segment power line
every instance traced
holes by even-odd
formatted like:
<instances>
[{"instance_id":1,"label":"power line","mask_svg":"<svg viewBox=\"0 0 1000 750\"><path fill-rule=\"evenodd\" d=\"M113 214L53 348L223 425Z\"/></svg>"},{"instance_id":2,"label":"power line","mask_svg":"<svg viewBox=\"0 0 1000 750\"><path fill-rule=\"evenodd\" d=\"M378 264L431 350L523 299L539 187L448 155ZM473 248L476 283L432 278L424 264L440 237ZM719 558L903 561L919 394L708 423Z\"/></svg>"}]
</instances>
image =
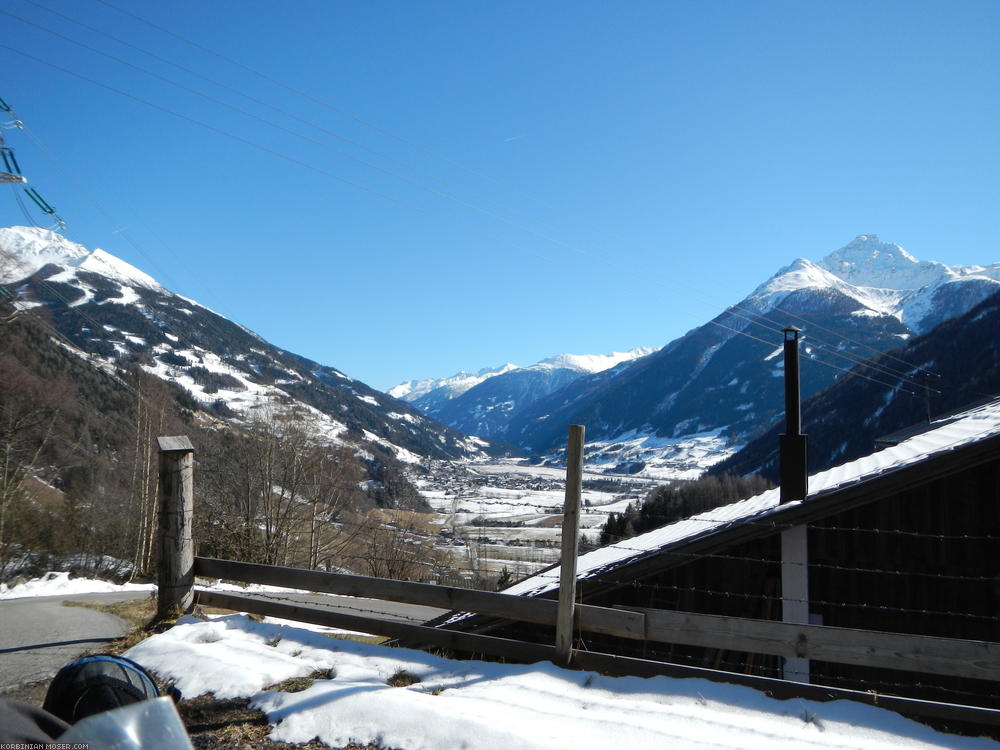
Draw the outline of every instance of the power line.
<instances>
[{"instance_id":1,"label":"power line","mask_svg":"<svg viewBox=\"0 0 1000 750\"><path fill-rule=\"evenodd\" d=\"M818 335L808 330L803 335L803 340L807 338L820 348L827 350L830 354L844 359L856 365L867 367L890 377L910 381L916 386L929 391L932 390L925 383L921 383L908 373L883 365L874 358L868 359L840 350L829 341ZM784 326L761 314L751 311L740 305L732 305L725 311L731 315L745 320L750 324L759 326L776 333L782 333ZM837 332L810 322L789 312L789 316L838 336ZM890 356L879 350L842 337L844 341L863 346L879 355ZM733 312L733 310L745 310L748 315ZM924 368L915 368L919 370Z\"/></svg>"},{"instance_id":2,"label":"power line","mask_svg":"<svg viewBox=\"0 0 1000 750\"><path fill-rule=\"evenodd\" d=\"M342 181L358 189L375 194L394 203L414 209L426 214L430 213L420 208L406 203L380 192L330 172L281 153L237 135L148 101L128 93L39 59L10 47L6 47L13 51L77 77L152 107L189 121L258 149ZM336 149L331 149L335 152L371 168L398 178L438 196L452 200L467 208L482 213L512 226L520 230L533 234L546 241L575 252L594 258L595 256L559 239L539 233L532 229L513 220L486 209L477 206L455 196L425 185L366 161L340 151ZM164 81L252 118L322 146L329 148L328 144L323 143L303 134L272 122L203 93L197 91L109 54L77 41L8 12L0 11L23 22L44 30L58 37L66 40L127 66ZM892 377L902 377L912 381L912 377L907 374L892 371L891 369L874 362L866 361L838 350L830 344L826 345L833 355L851 362L879 371ZM738 305L730 307L730 314L742 317L752 324L760 325L766 328L763 324L732 312L733 309L746 309ZM748 311L752 315L773 324L774 322L764 316ZM857 345L881 353L877 348L851 341ZM819 328L830 332L837 336L838 334L825 327L806 321ZM918 387L930 391L929 387L924 384L914 383ZM610 262L609 258L602 257L595 258L605 262ZM822 346L825 342L813 333L813 338L818 339ZM788 313L792 317L805 320L796 314ZM31 0L25 0L39 7L45 7L39 5ZM882 382L869 377L872 382ZM834 368L847 372L846 368ZM828 363L821 362L829 366L836 367ZM110 7L114 7L107 3L103 3Z\"/></svg>"},{"instance_id":3,"label":"power line","mask_svg":"<svg viewBox=\"0 0 1000 750\"><path fill-rule=\"evenodd\" d=\"M244 98L253 103L313 128L323 133L403 168L433 180L438 178L358 141L255 96L230 85L209 77L198 71L161 56L144 48L73 18L33 0L21 0L24 2L58 16L93 33L103 36L163 63ZM103 55L203 97L207 96L174 82L89 46L56 33L45 27L38 27L98 54ZM212 97L206 97L211 101L244 114L328 148L327 144L320 142L244 111ZM408 179L340 151L334 152L401 179ZM16 17L26 23L32 23L22 18ZM430 189L420 184L423 189Z\"/></svg>"},{"instance_id":4,"label":"power line","mask_svg":"<svg viewBox=\"0 0 1000 750\"><path fill-rule=\"evenodd\" d=\"M530 200L548 210L565 214L565 212L551 206L535 196L509 187L489 176L401 135L361 117L343 108L281 81L248 65L188 38L131 11L124 9L105 0L94 0L105 6L155 29L203 52L241 69L271 84L321 106L376 132L422 153L429 155L478 178L484 180ZM573 221L580 221L575 216Z\"/></svg>"},{"instance_id":5,"label":"power line","mask_svg":"<svg viewBox=\"0 0 1000 750\"><path fill-rule=\"evenodd\" d=\"M275 78L240 61L223 54L205 45L201 44L133 12L122 8L106 0L94 1L172 37L207 54L211 55L309 101L327 108L383 135L436 158L499 186L504 187L500 182L488 176L387 129L368 121L341 107L332 104ZM792 317L832 334L839 339L896 360L912 369L912 365L901 359L862 342L856 341L799 315L786 313ZM838 356L879 369L879 365L860 359L853 359L848 355L837 352ZM549 210L558 210L532 196L525 196ZM579 250L564 243L555 241L571 250ZM896 376L909 377L900 371ZM37 6L34 0L23 0ZM914 383L920 387L927 387L923 384ZM915 368L929 373L925 368ZM888 368L881 367L887 373ZM286 115L293 116L286 112L282 111Z\"/></svg>"},{"instance_id":6,"label":"power line","mask_svg":"<svg viewBox=\"0 0 1000 750\"><path fill-rule=\"evenodd\" d=\"M925 368L915 366L885 351L876 348L862 342L851 339L838 332L823 326L801 315L782 310L782 313L796 319L809 325L831 333L839 339L855 345L869 350L878 355L893 359L908 367L909 371L920 370L932 375L935 374ZM738 305L732 305L738 309L746 309ZM751 312L751 314L757 315L759 314ZM766 316L760 316L767 320ZM904 371L898 371L902 375Z\"/></svg>"},{"instance_id":7,"label":"power line","mask_svg":"<svg viewBox=\"0 0 1000 750\"><path fill-rule=\"evenodd\" d=\"M326 149L338 155L356 162L373 170L398 179L438 197L444 198L473 211L480 213L536 236L551 243L570 249L574 248L558 239L541 233L508 217L469 202L450 193L435 188L331 146L329 144L265 118L134 64L43 26L4 10L0 10L3 14L118 63L247 117Z\"/></svg>"},{"instance_id":8,"label":"power line","mask_svg":"<svg viewBox=\"0 0 1000 750\"><path fill-rule=\"evenodd\" d=\"M188 121L283 159L326 175L359 189L376 195L397 204L426 213L430 213L418 207L409 204L328 171L281 153L266 146L254 142L196 119L120 90L38 58L6 45L0 45L14 52L31 59L87 81L93 84L112 91L159 110ZM42 29L59 37L128 66L177 86L248 116L320 145L326 145L309 137L280 125L271 122L254 114L228 104L208 95L196 91L157 74L143 69L139 67L58 33L50 30L5 11L0 11L31 25ZM481 212L518 228L536 235L547 241L573 251L589 255L577 248L556 238L538 234L529 228L519 224L485 209L480 208L448 194L428 187L378 166L347 154L344 155L370 167L397 177L440 196L454 200L471 209ZM862 377L878 384L890 387L896 386L816 358L811 360L843 372L849 372L858 377ZM876 371L880 370L880 366L876 363L864 362L856 359L851 355L833 351L834 355ZM764 343L771 344L742 331L722 325L716 321L711 321L726 329ZM892 375L891 371L887 368L881 368L883 372ZM861 345L874 351L879 351L866 345ZM121 10L107 3L103 3L117 10ZM748 319L752 324L764 325ZM605 262L611 262L606 258L599 258ZM767 320L765 316L757 316ZM37 3L31 3L41 8ZM915 395L911 391L904 391ZM820 328L824 328L816 324Z\"/></svg>"}]
</instances>

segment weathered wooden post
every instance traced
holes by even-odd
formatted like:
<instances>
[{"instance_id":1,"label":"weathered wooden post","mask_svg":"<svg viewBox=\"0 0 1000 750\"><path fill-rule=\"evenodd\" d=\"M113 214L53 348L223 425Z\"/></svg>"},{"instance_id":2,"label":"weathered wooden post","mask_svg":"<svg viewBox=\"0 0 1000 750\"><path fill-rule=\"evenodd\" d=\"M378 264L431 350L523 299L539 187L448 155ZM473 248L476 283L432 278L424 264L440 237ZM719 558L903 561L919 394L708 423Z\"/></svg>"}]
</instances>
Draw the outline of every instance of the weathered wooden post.
<instances>
[{"instance_id":1,"label":"weathered wooden post","mask_svg":"<svg viewBox=\"0 0 1000 750\"><path fill-rule=\"evenodd\" d=\"M581 425L570 425L568 430L566 482L561 542L561 569L556 630L556 649L557 661L564 666L569 666L572 660L576 588L576 570L582 486L582 470L585 427Z\"/></svg>"},{"instance_id":2,"label":"weathered wooden post","mask_svg":"<svg viewBox=\"0 0 1000 750\"><path fill-rule=\"evenodd\" d=\"M160 453L159 472L159 532L158 597L157 616L161 618L189 610L193 602L192 588L194 583L192 526L193 518L193 464L194 448L187 436L159 437L157 441Z\"/></svg>"}]
</instances>

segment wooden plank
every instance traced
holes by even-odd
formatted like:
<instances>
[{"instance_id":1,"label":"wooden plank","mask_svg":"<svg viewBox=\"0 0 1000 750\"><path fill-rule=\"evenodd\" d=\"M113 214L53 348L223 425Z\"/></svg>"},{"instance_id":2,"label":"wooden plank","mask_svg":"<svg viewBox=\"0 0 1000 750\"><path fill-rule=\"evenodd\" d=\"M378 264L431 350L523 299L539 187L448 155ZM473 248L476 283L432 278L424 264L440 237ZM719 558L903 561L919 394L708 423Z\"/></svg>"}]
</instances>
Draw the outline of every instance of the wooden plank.
<instances>
[{"instance_id":1,"label":"wooden plank","mask_svg":"<svg viewBox=\"0 0 1000 750\"><path fill-rule=\"evenodd\" d=\"M506 594L344 574L337 574L208 558L195 557L193 570L197 576L295 588L324 593L371 598L434 607L461 612L472 612L488 616L547 625L556 625L558 605L556 601L515 596ZM577 605L576 609L577 627L583 630L636 639L644 638L644 618L641 613L601 607Z\"/></svg>"},{"instance_id":2,"label":"wooden plank","mask_svg":"<svg viewBox=\"0 0 1000 750\"><path fill-rule=\"evenodd\" d=\"M970 723L988 727L1000 727L1000 710L983 707L954 704L890 695L871 691L863 691L792 682L779 679L724 671L586 651L576 651L574 661L574 667L611 675L703 679L715 682L742 685L759 690L772 697L783 700L798 698L823 702L835 700L851 700L897 712L909 716Z\"/></svg>"},{"instance_id":3,"label":"wooden plank","mask_svg":"<svg viewBox=\"0 0 1000 750\"><path fill-rule=\"evenodd\" d=\"M194 448L190 440L187 436L162 436L157 438L158 450L162 453L185 452L193 452Z\"/></svg>"},{"instance_id":4,"label":"wooden plank","mask_svg":"<svg viewBox=\"0 0 1000 750\"><path fill-rule=\"evenodd\" d=\"M645 640L646 625L644 613L636 611L577 604L575 608L576 622L576 628L585 631L638 640Z\"/></svg>"},{"instance_id":5,"label":"wooden plank","mask_svg":"<svg viewBox=\"0 0 1000 750\"><path fill-rule=\"evenodd\" d=\"M1000 680L1000 643L940 638L893 633L797 624L673 611L629 608L645 615L647 639L655 641L716 648L722 642L730 649L789 657L996 681Z\"/></svg>"},{"instance_id":6,"label":"wooden plank","mask_svg":"<svg viewBox=\"0 0 1000 750\"><path fill-rule=\"evenodd\" d=\"M780 535L781 555L781 589L782 621L788 623L809 625L809 581L808 526L800 525L782 531ZM793 656L784 658L782 669L783 678L797 682L810 682L810 664L808 659Z\"/></svg>"},{"instance_id":7,"label":"wooden plank","mask_svg":"<svg viewBox=\"0 0 1000 750\"><path fill-rule=\"evenodd\" d=\"M477 612L485 615L551 625L555 624L558 605L555 601L522 597L490 592L345 574L330 573L198 557L195 561L195 574L199 576L301 589L316 592L377 599L421 605L462 612Z\"/></svg>"},{"instance_id":8,"label":"wooden plank","mask_svg":"<svg viewBox=\"0 0 1000 750\"><path fill-rule=\"evenodd\" d=\"M509 639L466 633L347 614L321 609L232 594L195 589L195 600L197 604L269 616L383 636L395 639L407 644L447 648L459 651L485 654L528 662L552 660L554 656L553 647Z\"/></svg>"}]
</instances>

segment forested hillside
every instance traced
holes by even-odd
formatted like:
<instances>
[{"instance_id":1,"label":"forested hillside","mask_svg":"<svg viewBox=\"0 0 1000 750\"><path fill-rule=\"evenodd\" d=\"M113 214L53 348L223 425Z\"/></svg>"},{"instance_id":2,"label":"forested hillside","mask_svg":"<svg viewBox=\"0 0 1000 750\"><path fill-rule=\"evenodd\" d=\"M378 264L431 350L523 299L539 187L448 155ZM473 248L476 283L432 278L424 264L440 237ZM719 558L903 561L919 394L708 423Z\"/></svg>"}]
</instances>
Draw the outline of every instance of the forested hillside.
<instances>
[{"instance_id":1,"label":"forested hillside","mask_svg":"<svg viewBox=\"0 0 1000 750\"><path fill-rule=\"evenodd\" d=\"M206 411L182 388L146 373L125 356L114 366L82 352L57 333L44 308L17 312L6 297L0 304L0 504L0 581L17 573L45 570L51 558L75 556L75 565L114 568L122 575L143 574L155 565L154 533L156 525L157 435L189 434L196 447L196 539L202 552L270 563L349 568L370 572L374 537L400 564L425 558L422 546L406 542L405 527L386 525L387 514L426 507L389 449L367 443L364 450L323 442L303 410L277 407L236 423Z\"/></svg>"}]
</instances>

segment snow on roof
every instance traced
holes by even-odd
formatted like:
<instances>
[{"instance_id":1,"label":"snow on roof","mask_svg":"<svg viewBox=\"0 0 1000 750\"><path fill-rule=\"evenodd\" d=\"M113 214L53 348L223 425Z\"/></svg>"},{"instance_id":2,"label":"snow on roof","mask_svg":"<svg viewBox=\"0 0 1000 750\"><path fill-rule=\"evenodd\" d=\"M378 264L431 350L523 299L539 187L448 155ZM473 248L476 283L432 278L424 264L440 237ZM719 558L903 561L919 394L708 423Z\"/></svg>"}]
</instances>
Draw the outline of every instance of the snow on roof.
<instances>
[{"instance_id":1,"label":"snow on roof","mask_svg":"<svg viewBox=\"0 0 1000 750\"><path fill-rule=\"evenodd\" d=\"M1000 434L1000 399L987 403L930 424L927 430L904 440L897 445L810 476L808 501L834 492L908 467L935 456L946 454L962 447ZM629 539L597 549L578 558L577 569L579 579L591 578L631 560L646 556L669 545L673 545L722 528L764 518L779 507L779 489L773 489L753 497L708 511ZM560 569L556 567L532 576L504 590L505 594L535 596L559 588ZM786 503L783 509L800 503Z\"/></svg>"}]
</instances>

